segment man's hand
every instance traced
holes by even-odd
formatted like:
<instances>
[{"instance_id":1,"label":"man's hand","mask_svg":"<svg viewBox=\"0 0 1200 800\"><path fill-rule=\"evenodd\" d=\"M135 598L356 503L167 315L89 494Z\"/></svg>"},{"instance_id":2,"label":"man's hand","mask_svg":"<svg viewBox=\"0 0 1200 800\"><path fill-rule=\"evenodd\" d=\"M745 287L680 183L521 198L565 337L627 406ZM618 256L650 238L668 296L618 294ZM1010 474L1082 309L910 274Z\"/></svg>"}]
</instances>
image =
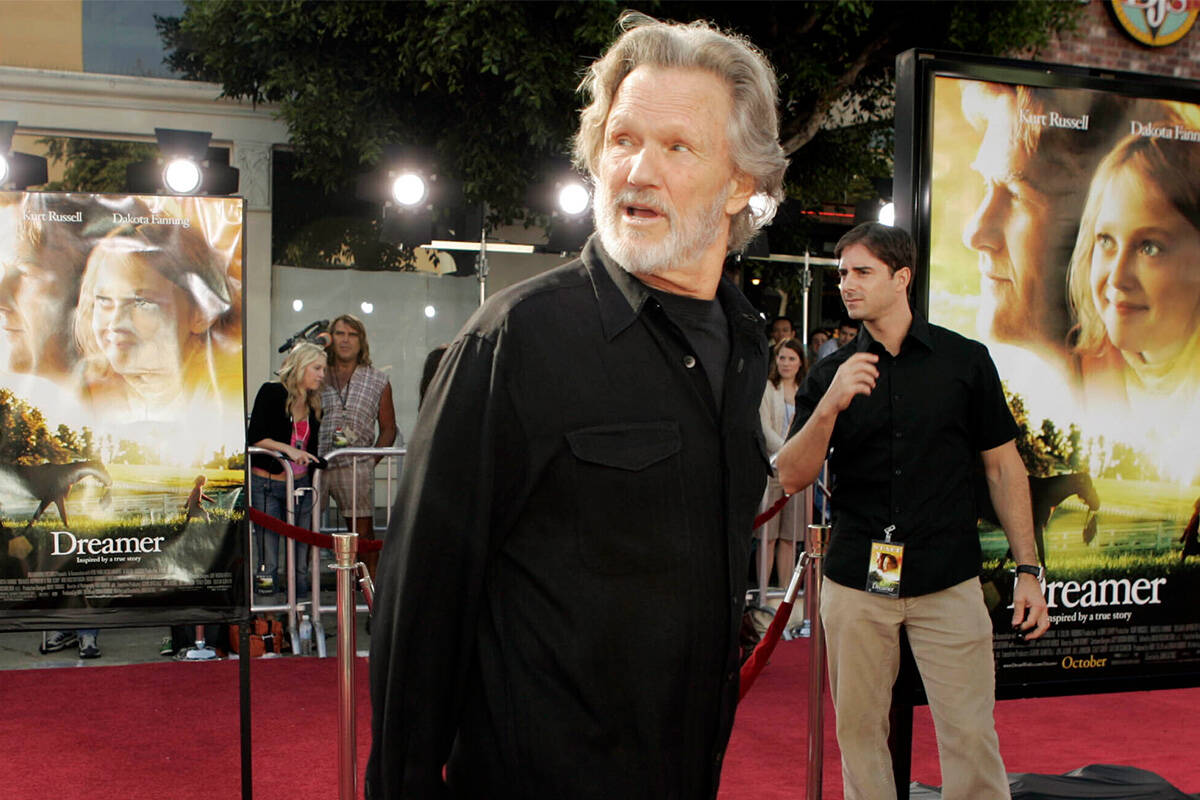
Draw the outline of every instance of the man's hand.
<instances>
[{"instance_id":1,"label":"man's hand","mask_svg":"<svg viewBox=\"0 0 1200 800\"><path fill-rule=\"evenodd\" d=\"M778 480L786 493L794 494L812 483L818 475L829 448L829 444L838 415L847 408L857 395L869 395L875 387L879 374L877 367L878 356L870 353L856 353L848 358L839 368L809 418L798 432L786 441L775 459Z\"/></svg>"},{"instance_id":2,"label":"man's hand","mask_svg":"<svg viewBox=\"0 0 1200 800\"><path fill-rule=\"evenodd\" d=\"M830 410L836 413L846 410L856 395L869 395L875 387L879 374L877 367L878 356L871 353L856 353L844 362L837 371L821 402L831 405Z\"/></svg>"},{"instance_id":3,"label":"man's hand","mask_svg":"<svg viewBox=\"0 0 1200 800\"><path fill-rule=\"evenodd\" d=\"M8 555L13 558L20 559L25 559L33 549L32 545L24 535L19 535L9 540L7 547Z\"/></svg>"},{"instance_id":4,"label":"man's hand","mask_svg":"<svg viewBox=\"0 0 1200 800\"><path fill-rule=\"evenodd\" d=\"M1014 592L1012 625L1013 629L1024 633L1023 637L1027 642L1039 638L1048 630L1050 623L1048 608L1039 581L1032 574L1020 573L1017 577L1016 587Z\"/></svg>"}]
</instances>

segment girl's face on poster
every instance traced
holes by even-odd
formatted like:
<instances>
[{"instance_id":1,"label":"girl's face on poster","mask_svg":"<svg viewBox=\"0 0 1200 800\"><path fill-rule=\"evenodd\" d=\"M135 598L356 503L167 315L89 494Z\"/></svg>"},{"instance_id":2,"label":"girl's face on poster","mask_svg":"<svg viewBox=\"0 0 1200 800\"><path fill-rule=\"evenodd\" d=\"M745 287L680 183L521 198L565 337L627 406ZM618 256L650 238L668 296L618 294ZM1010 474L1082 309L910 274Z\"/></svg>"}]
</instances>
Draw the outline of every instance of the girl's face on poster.
<instances>
[{"instance_id":1,"label":"girl's face on poster","mask_svg":"<svg viewBox=\"0 0 1200 800\"><path fill-rule=\"evenodd\" d=\"M1091 294L1113 345L1128 355L1132 353L1148 363L1161 363L1178 354L1200 320L1200 232L1179 212L1158 187L1140 173L1126 167L1114 175L1103 193L1095 228L1090 276Z\"/></svg>"},{"instance_id":2,"label":"girl's face on poster","mask_svg":"<svg viewBox=\"0 0 1200 800\"><path fill-rule=\"evenodd\" d=\"M185 344L191 332L191 304L184 292L135 255L112 253L99 253L88 269L96 271L93 292L94 305L92 327L96 340L114 371L132 382L178 377L181 372Z\"/></svg>"}]
</instances>

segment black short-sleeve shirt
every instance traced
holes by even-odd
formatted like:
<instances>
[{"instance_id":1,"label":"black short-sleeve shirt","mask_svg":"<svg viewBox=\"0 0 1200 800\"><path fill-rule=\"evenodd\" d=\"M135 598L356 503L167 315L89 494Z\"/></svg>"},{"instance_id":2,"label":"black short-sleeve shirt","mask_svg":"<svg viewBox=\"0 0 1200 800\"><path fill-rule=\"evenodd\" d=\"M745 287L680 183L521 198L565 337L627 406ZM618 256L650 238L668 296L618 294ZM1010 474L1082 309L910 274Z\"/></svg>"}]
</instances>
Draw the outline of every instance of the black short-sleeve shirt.
<instances>
[{"instance_id":1,"label":"black short-sleeve shirt","mask_svg":"<svg viewBox=\"0 0 1200 800\"><path fill-rule=\"evenodd\" d=\"M792 434L806 423L842 363L858 351L878 354L879 381L870 396L857 396L838 417L831 439L830 467L836 481L833 496L833 534L824 561L825 576L850 588L865 588L871 540L884 538L885 527L895 525L892 540L906 544L900 595L913 596L941 590L978 574L981 560L972 477L977 469L979 453L1014 439L1018 431L1005 399L998 374L985 346L915 316L898 355L894 357L863 328L856 340L815 365L798 392Z\"/></svg>"}]
</instances>

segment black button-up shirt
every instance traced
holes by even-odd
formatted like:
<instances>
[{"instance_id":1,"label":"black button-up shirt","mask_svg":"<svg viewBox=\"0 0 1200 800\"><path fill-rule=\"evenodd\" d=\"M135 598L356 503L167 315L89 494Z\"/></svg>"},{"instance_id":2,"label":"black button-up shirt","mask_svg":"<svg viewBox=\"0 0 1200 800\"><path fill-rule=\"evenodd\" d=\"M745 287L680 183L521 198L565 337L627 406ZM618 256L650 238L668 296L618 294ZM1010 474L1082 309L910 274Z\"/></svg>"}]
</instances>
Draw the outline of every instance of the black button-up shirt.
<instances>
[{"instance_id":1,"label":"black button-up shirt","mask_svg":"<svg viewBox=\"0 0 1200 800\"><path fill-rule=\"evenodd\" d=\"M833 495L833 534L824 559L824 575L845 586L862 589L866 586L871 540L885 538L885 527L895 525L891 540L905 544L900 593L906 597L941 590L978 574L981 560L973 486L980 452L1003 444L1017 436L1017 428L1005 400L998 374L985 346L928 322L917 314L895 358L863 328L856 339L816 365L799 388L792 431L798 431L809 418L842 363L858 351L878 354L879 379L870 396L858 395L838 417L831 439L830 468L836 480Z\"/></svg>"},{"instance_id":2,"label":"black button-up shirt","mask_svg":"<svg viewBox=\"0 0 1200 800\"><path fill-rule=\"evenodd\" d=\"M370 663L374 742L367 773L368 798L566 798L682 800L714 797L738 689L737 637L747 572L751 525L769 471L756 411L765 382L766 344L752 307L724 280L717 295L729 320L730 347L720 412L694 350L642 284L610 262L593 239L580 259L496 295L472 318L449 348L428 392L413 435L380 568Z\"/></svg>"}]
</instances>

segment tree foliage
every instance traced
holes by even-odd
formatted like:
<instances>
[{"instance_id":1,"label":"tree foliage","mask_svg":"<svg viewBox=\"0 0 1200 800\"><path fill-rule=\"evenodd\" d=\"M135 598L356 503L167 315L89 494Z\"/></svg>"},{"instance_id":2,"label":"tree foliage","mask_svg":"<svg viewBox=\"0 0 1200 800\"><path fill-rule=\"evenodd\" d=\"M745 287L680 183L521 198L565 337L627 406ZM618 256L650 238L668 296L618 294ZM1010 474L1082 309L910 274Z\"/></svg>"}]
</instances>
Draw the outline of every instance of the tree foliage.
<instances>
[{"instance_id":1,"label":"tree foliage","mask_svg":"<svg viewBox=\"0 0 1200 800\"><path fill-rule=\"evenodd\" d=\"M352 2L187 0L184 16L159 20L171 67L189 77L221 83L225 95L276 104L289 129L304 175L329 188L378 162L387 144L422 147L434 154L444 173L461 182L469 202L486 201L499 219L525 218L526 189L543 176L551 157L566 155L581 101L574 91L586 66L613 38L615 21L624 7L675 20L705 18L745 35L765 51L779 73L783 140L792 159L787 191L805 207L871 195L871 178L890 176L892 79L895 55L914 46L994 54L1034 51L1077 20L1079 4L1044 0L956 3L862 1L776 3L616 2L609 0L579 3L467 2Z\"/></svg>"},{"instance_id":2,"label":"tree foliage","mask_svg":"<svg viewBox=\"0 0 1200 800\"><path fill-rule=\"evenodd\" d=\"M1051 419L1043 419L1039 429L1034 429L1029 419L1024 399L1018 394L1012 393L1005 387L1005 396L1018 428L1015 443L1026 469L1031 476L1044 477L1065 473L1087 471L1082 444L1082 430L1072 422L1064 434Z\"/></svg>"},{"instance_id":3,"label":"tree foliage","mask_svg":"<svg viewBox=\"0 0 1200 800\"><path fill-rule=\"evenodd\" d=\"M40 410L18 397L10 389L0 389L0 464L16 464L29 465L45 463L63 463L74 460L94 458L92 432L85 426L78 434L66 425L59 425L53 433L48 427L44 416Z\"/></svg>"},{"instance_id":4,"label":"tree foliage","mask_svg":"<svg viewBox=\"0 0 1200 800\"><path fill-rule=\"evenodd\" d=\"M188 2L183 19L161 21L172 67L191 77L222 83L226 95L279 104L305 175L330 188L379 162L386 145L408 146L430 152L445 174L461 181L469 202L486 201L508 218L520 216L530 181L544 171L547 157L565 155L576 106L572 92L587 55L601 51L618 11L613 2L564 5L481 2L446 3L378 2L223 2Z\"/></svg>"},{"instance_id":5,"label":"tree foliage","mask_svg":"<svg viewBox=\"0 0 1200 800\"><path fill-rule=\"evenodd\" d=\"M50 182L43 188L47 191L69 191L120 192L126 189L126 169L129 164L155 158L158 154L157 148L151 144L125 141L58 137L46 137L38 141L46 147L48 160L65 163L65 170L62 180Z\"/></svg>"}]
</instances>

